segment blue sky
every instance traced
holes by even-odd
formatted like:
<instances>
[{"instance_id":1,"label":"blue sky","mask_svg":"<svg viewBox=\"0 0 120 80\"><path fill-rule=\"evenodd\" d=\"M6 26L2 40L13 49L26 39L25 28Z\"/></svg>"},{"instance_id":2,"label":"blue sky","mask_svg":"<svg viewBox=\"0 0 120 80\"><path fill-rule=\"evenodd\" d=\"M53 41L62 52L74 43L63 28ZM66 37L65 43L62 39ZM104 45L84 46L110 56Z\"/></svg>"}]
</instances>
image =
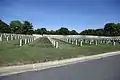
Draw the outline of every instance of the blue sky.
<instances>
[{"instance_id":1,"label":"blue sky","mask_svg":"<svg viewBox=\"0 0 120 80\"><path fill-rule=\"evenodd\" d=\"M0 19L8 23L13 20L18 20L23 21L27 20L31 22L33 24L34 28L39 28L44 27L48 29L49 30L53 29L54 30L58 29L61 27L66 27L71 30L74 29L78 31L79 32L85 29L90 29L103 28L105 23L112 22L116 23L120 22L120 0L0 0Z\"/></svg>"}]
</instances>

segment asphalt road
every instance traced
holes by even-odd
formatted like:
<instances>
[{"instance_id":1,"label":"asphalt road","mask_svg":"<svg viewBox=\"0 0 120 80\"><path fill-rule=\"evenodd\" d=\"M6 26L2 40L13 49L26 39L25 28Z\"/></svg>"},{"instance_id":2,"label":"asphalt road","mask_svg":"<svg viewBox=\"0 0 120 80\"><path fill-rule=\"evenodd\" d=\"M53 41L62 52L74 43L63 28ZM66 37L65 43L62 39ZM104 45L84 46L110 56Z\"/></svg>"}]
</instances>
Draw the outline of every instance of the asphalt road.
<instances>
[{"instance_id":1,"label":"asphalt road","mask_svg":"<svg viewBox=\"0 0 120 80\"><path fill-rule=\"evenodd\" d=\"M114 56L102 59L89 61L75 64L70 65L62 67L48 69L40 71L28 72L8 76L0 77L0 80L120 80L120 55L116 56Z\"/></svg>"}]
</instances>

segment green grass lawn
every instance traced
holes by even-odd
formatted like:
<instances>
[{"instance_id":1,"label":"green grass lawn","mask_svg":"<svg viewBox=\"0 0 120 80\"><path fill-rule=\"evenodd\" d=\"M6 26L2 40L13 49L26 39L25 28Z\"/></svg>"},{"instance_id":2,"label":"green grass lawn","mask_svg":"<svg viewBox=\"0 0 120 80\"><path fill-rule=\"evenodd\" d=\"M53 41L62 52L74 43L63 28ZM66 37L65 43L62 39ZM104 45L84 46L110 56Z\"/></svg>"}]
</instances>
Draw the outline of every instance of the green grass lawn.
<instances>
[{"instance_id":1,"label":"green grass lawn","mask_svg":"<svg viewBox=\"0 0 120 80\"><path fill-rule=\"evenodd\" d=\"M47 38L42 38L38 39L32 43L25 45L24 44L21 48L19 45L19 41L17 40L6 42L0 42L0 66L18 65L22 64L33 63L40 62L44 62L52 60L57 60L69 58L82 56L93 55L105 52L117 51L120 50L120 45L118 45L114 46L110 44L106 45L103 44L99 45L83 45L82 47L74 45L64 43L64 42L59 41L59 48L57 48L57 49L53 47L53 46Z\"/></svg>"}]
</instances>

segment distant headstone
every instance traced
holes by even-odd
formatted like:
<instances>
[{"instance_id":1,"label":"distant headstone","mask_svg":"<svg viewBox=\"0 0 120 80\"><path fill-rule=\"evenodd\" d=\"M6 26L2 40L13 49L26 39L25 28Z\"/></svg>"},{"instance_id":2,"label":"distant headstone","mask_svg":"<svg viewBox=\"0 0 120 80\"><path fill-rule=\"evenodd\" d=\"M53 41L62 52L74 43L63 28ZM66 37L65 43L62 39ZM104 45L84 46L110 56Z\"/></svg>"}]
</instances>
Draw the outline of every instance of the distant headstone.
<instances>
[{"instance_id":1,"label":"distant headstone","mask_svg":"<svg viewBox=\"0 0 120 80\"><path fill-rule=\"evenodd\" d=\"M78 45L78 41L76 40L75 39L76 45Z\"/></svg>"},{"instance_id":2,"label":"distant headstone","mask_svg":"<svg viewBox=\"0 0 120 80\"><path fill-rule=\"evenodd\" d=\"M22 46L22 39L20 39L20 46Z\"/></svg>"},{"instance_id":3,"label":"distant headstone","mask_svg":"<svg viewBox=\"0 0 120 80\"><path fill-rule=\"evenodd\" d=\"M56 42L56 48L58 48L58 42Z\"/></svg>"},{"instance_id":4,"label":"distant headstone","mask_svg":"<svg viewBox=\"0 0 120 80\"><path fill-rule=\"evenodd\" d=\"M11 34L11 40L13 40L13 36Z\"/></svg>"},{"instance_id":5,"label":"distant headstone","mask_svg":"<svg viewBox=\"0 0 120 80\"><path fill-rule=\"evenodd\" d=\"M53 43L54 47L56 44L56 42L54 40Z\"/></svg>"},{"instance_id":6,"label":"distant headstone","mask_svg":"<svg viewBox=\"0 0 120 80\"><path fill-rule=\"evenodd\" d=\"M95 41L95 45L98 45L98 41L96 39Z\"/></svg>"},{"instance_id":7,"label":"distant headstone","mask_svg":"<svg viewBox=\"0 0 120 80\"><path fill-rule=\"evenodd\" d=\"M25 44L27 44L27 39L25 39Z\"/></svg>"},{"instance_id":8,"label":"distant headstone","mask_svg":"<svg viewBox=\"0 0 120 80\"><path fill-rule=\"evenodd\" d=\"M0 37L0 41L2 41L2 37Z\"/></svg>"},{"instance_id":9,"label":"distant headstone","mask_svg":"<svg viewBox=\"0 0 120 80\"><path fill-rule=\"evenodd\" d=\"M16 41L17 37L17 36L15 35L14 37Z\"/></svg>"},{"instance_id":10,"label":"distant headstone","mask_svg":"<svg viewBox=\"0 0 120 80\"><path fill-rule=\"evenodd\" d=\"M90 46L92 43L91 39L89 42Z\"/></svg>"},{"instance_id":11,"label":"distant headstone","mask_svg":"<svg viewBox=\"0 0 120 80\"><path fill-rule=\"evenodd\" d=\"M80 46L83 46L83 41L80 41Z\"/></svg>"},{"instance_id":12,"label":"distant headstone","mask_svg":"<svg viewBox=\"0 0 120 80\"><path fill-rule=\"evenodd\" d=\"M28 37L28 42L29 44L30 40Z\"/></svg>"},{"instance_id":13,"label":"distant headstone","mask_svg":"<svg viewBox=\"0 0 120 80\"><path fill-rule=\"evenodd\" d=\"M113 41L113 45L115 46L115 41Z\"/></svg>"},{"instance_id":14,"label":"distant headstone","mask_svg":"<svg viewBox=\"0 0 120 80\"><path fill-rule=\"evenodd\" d=\"M74 44L74 41L72 39L72 44Z\"/></svg>"},{"instance_id":15,"label":"distant headstone","mask_svg":"<svg viewBox=\"0 0 120 80\"><path fill-rule=\"evenodd\" d=\"M8 42L9 38L7 35L7 40Z\"/></svg>"}]
</instances>

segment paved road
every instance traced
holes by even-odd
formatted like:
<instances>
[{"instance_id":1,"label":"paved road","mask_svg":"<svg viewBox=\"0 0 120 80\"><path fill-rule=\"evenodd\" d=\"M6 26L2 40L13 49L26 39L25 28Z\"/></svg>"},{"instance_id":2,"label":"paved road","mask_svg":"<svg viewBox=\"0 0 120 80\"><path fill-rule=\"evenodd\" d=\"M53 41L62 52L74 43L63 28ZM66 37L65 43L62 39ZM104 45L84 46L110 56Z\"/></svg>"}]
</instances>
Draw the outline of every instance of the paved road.
<instances>
[{"instance_id":1,"label":"paved road","mask_svg":"<svg viewBox=\"0 0 120 80\"><path fill-rule=\"evenodd\" d=\"M116 56L115 56L102 59L90 61L74 64L62 67L57 68L53 68L45 70L32 72L27 72L14 75L8 76L0 77L0 80L120 80L120 55Z\"/></svg>"}]
</instances>

